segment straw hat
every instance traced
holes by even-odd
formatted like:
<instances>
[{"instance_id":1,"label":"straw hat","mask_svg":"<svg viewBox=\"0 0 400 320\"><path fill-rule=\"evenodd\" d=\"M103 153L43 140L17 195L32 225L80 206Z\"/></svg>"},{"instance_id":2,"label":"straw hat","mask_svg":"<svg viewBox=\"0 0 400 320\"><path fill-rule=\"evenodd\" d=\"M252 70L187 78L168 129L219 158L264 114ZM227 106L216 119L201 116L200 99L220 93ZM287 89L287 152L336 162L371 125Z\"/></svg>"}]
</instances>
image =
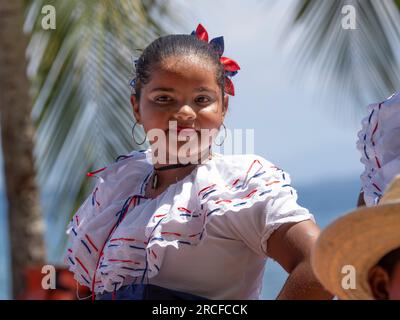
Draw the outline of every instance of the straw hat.
<instances>
[{"instance_id":1,"label":"straw hat","mask_svg":"<svg viewBox=\"0 0 400 320\"><path fill-rule=\"evenodd\" d=\"M377 206L369 207L363 207L339 218L321 232L312 253L312 265L315 275L326 289L341 299L361 299L365 300L374 299L368 281L368 272L386 254L400 246L400 175L395 178ZM350 270L355 270L355 288L344 289L347 287L342 285L342 281L346 282L346 276L351 274ZM345 266L353 266L355 269L349 268Z\"/></svg>"}]
</instances>

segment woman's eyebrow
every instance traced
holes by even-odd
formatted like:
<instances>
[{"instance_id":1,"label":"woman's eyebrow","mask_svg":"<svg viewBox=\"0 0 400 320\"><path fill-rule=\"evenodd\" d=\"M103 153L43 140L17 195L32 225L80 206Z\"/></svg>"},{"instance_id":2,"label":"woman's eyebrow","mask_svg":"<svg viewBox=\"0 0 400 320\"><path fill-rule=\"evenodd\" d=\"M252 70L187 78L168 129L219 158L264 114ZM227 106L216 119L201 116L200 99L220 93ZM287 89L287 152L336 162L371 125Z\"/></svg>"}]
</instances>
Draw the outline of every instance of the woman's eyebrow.
<instances>
[{"instance_id":1,"label":"woman's eyebrow","mask_svg":"<svg viewBox=\"0 0 400 320\"><path fill-rule=\"evenodd\" d=\"M173 88L165 87L158 87L151 89L150 93L151 92L158 91L172 92L177 91ZM217 92L213 89L208 87L202 86L200 87L198 87L194 88L194 91L202 92L207 91L216 93L214 92Z\"/></svg>"},{"instance_id":2,"label":"woman's eyebrow","mask_svg":"<svg viewBox=\"0 0 400 320\"><path fill-rule=\"evenodd\" d=\"M176 90L174 88L160 87L156 87L158 88L154 88L150 91L152 92L157 91L163 91L172 92Z\"/></svg>"},{"instance_id":3,"label":"woman's eyebrow","mask_svg":"<svg viewBox=\"0 0 400 320\"><path fill-rule=\"evenodd\" d=\"M207 91L216 93L215 92L215 90L211 88L202 86L200 87L198 87L193 90L201 92L203 91Z\"/></svg>"}]
</instances>

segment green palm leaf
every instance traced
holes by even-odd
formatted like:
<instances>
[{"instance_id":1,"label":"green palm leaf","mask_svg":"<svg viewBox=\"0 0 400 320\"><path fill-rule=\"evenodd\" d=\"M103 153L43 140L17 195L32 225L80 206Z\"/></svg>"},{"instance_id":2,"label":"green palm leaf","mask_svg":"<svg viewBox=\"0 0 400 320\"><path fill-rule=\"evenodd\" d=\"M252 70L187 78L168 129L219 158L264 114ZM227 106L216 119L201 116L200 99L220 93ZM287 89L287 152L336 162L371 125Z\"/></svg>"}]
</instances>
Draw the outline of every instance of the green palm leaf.
<instances>
[{"instance_id":1,"label":"green palm leaf","mask_svg":"<svg viewBox=\"0 0 400 320\"><path fill-rule=\"evenodd\" d=\"M335 90L338 102L343 103L349 102L349 98L354 98L361 106L376 99L382 99L400 88L399 48L400 44L400 1L386 0L381 1L367 0L357 0L351 1L339 0L331 1L309 0L301 0L296 3L291 24L301 29L300 35L294 58L300 74L310 68L316 71L326 90ZM341 11L343 6L348 4L353 5L356 11L356 30L342 29L341 22L344 15Z\"/></svg>"}]
</instances>

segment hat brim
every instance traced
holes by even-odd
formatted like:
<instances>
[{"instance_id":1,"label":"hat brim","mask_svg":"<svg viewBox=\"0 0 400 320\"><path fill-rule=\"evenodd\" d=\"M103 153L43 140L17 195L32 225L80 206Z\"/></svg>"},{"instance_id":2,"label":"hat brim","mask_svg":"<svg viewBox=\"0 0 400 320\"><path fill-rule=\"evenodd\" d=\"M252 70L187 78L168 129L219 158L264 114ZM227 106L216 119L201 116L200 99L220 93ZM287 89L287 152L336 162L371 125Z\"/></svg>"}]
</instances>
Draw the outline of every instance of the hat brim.
<instances>
[{"instance_id":1,"label":"hat brim","mask_svg":"<svg viewBox=\"0 0 400 320\"><path fill-rule=\"evenodd\" d=\"M312 265L314 273L324 287L340 299L363 300L374 299L368 282L368 272L386 254L400 246L400 202L370 207L364 207L339 218L321 232L312 253ZM353 271L355 278L355 287L351 286L347 280Z\"/></svg>"}]
</instances>

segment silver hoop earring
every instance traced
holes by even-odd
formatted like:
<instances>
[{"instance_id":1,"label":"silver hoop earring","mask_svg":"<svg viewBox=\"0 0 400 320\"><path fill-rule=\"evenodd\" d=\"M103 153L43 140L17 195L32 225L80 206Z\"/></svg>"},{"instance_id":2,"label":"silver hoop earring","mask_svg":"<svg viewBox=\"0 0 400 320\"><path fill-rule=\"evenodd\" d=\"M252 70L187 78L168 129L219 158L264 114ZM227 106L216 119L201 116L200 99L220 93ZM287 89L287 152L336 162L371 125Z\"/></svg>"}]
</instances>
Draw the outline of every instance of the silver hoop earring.
<instances>
[{"instance_id":1,"label":"silver hoop earring","mask_svg":"<svg viewBox=\"0 0 400 320\"><path fill-rule=\"evenodd\" d=\"M224 137L221 143L220 144L216 144L214 140L214 143L217 147L218 146L222 146L227 136L227 133L226 128L223 122L222 125L224 128L224 133L225 131Z\"/></svg>"},{"instance_id":2,"label":"silver hoop earring","mask_svg":"<svg viewBox=\"0 0 400 320\"><path fill-rule=\"evenodd\" d=\"M134 141L137 145L141 145L145 143L145 142L147 138L145 133L145 136L143 141L144 142L138 143L135 138L134 131L135 127L138 122L135 122L133 127L132 128L132 137Z\"/></svg>"}]
</instances>

